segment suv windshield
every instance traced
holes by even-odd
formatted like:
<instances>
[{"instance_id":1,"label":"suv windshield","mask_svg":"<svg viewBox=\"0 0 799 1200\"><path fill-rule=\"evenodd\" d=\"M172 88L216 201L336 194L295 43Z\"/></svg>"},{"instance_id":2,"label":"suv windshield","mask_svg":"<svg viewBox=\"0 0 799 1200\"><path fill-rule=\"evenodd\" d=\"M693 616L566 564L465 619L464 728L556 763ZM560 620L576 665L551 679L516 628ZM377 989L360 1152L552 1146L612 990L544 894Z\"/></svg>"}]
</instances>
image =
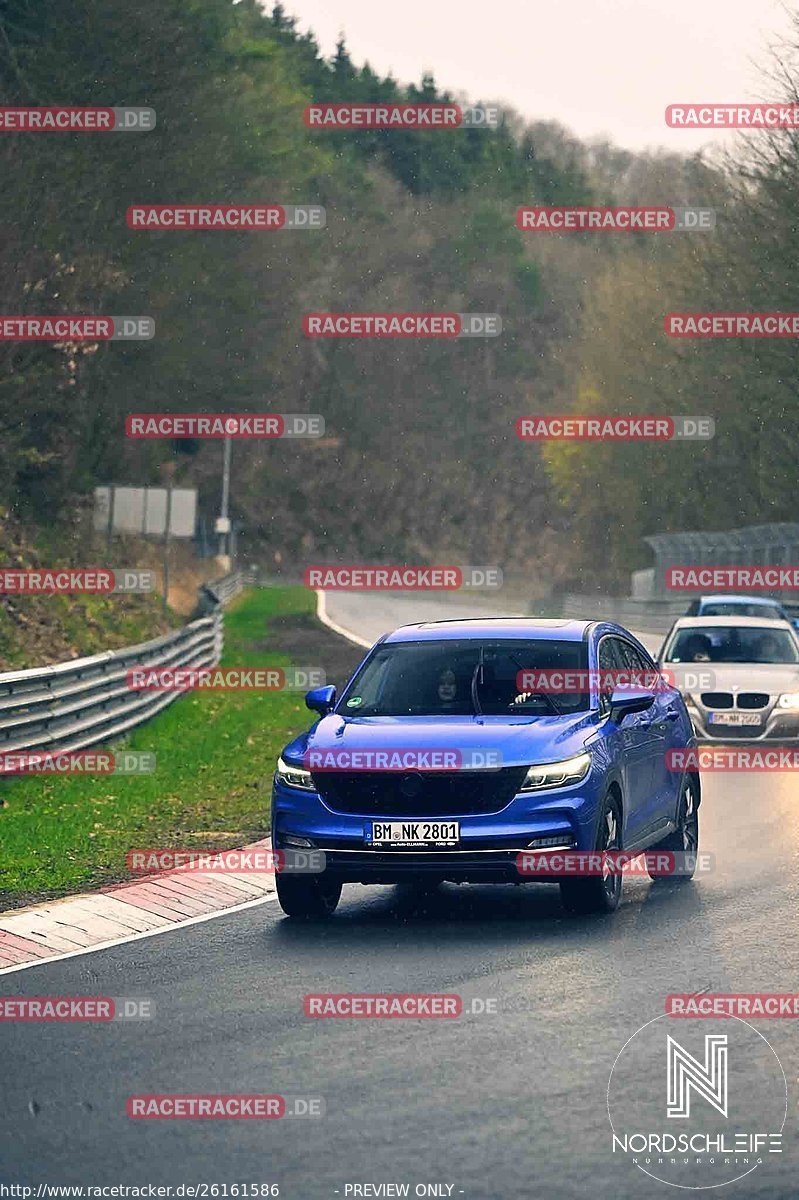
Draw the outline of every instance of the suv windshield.
<instances>
[{"instance_id":1,"label":"suv windshield","mask_svg":"<svg viewBox=\"0 0 799 1200\"><path fill-rule=\"evenodd\" d=\"M666 651L665 661L678 663L683 662L756 663L796 663L799 659L799 649L790 631L753 626L707 627L685 627L676 632Z\"/></svg>"},{"instance_id":2,"label":"suv windshield","mask_svg":"<svg viewBox=\"0 0 799 1200\"><path fill-rule=\"evenodd\" d=\"M588 710L590 697L584 692L565 692L559 689L556 672L587 672L587 644L583 641L466 639L381 644L349 684L337 707L337 713L352 716L472 716L476 710L486 715L550 715ZM520 672L554 672L547 682L547 695L526 690ZM584 684L584 679L572 680L572 686Z\"/></svg>"}]
</instances>

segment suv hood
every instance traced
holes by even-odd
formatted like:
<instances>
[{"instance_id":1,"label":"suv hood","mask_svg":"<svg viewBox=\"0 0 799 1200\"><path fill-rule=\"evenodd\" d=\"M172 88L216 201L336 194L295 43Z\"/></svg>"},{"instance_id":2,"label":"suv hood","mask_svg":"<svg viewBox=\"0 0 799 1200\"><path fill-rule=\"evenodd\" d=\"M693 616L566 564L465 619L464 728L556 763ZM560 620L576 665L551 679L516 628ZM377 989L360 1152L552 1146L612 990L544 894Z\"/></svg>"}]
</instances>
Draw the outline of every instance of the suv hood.
<instances>
[{"instance_id":1,"label":"suv hood","mask_svg":"<svg viewBox=\"0 0 799 1200\"><path fill-rule=\"evenodd\" d=\"M511 767L562 760L582 752L586 741L596 726L596 714L580 713L571 716L511 717L384 717L350 718L331 713L285 748L284 754L295 760L303 759L310 751L460 751L464 761L476 761L469 756L492 752L496 766Z\"/></svg>"}]
</instances>

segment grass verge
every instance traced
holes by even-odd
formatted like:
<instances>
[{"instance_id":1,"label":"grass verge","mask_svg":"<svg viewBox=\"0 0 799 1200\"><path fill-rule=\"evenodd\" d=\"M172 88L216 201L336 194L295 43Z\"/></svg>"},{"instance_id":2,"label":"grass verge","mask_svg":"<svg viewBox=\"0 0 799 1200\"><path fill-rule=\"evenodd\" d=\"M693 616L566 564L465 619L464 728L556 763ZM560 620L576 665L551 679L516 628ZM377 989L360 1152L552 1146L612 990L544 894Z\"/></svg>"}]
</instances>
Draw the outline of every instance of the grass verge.
<instances>
[{"instance_id":1,"label":"grass verge","mask_svg":"<svg viewBox=\"0 0 799 1200\"><path fill-rule=\"evenodd\" d=\"M268 833L271 782L275 759L285 742L308 725L310 717L300 692L189 693L123 741L125 748L157 752L157 770L150 776L55 776L8 780L0 786L0 909L15 907L128 878L124 859L130 849L155 847L168 848L227 849L254 840ZM225 612L225 666L322 666L330 682L342 684L361 657L359 651L319 624L314 615L314 595L303 588L269 588L246 592Z\"/></svg>"}]
</instances>

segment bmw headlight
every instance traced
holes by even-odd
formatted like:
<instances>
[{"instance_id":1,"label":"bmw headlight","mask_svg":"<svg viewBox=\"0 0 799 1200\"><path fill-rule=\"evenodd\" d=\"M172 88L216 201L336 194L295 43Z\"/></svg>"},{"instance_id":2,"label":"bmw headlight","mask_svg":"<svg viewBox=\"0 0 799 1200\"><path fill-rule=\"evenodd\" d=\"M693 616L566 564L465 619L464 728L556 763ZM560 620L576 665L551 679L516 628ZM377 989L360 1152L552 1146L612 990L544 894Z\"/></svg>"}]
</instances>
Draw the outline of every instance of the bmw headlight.
<instances>
[{"instance_id":1,"label":"bmw headlight","mask_svg":"<svg viewBox=\"0 0 799 1200\"><path fill-rule=\"evenodd\" d=\"M587 775L591 764L591 755L587 751L572 758L558 762L531 766L521 786L521 791L536 790L562 786L580 781Z\"/></svg>"},{"instance_id":2,"label":"bmw headlight","mask_svg":"<svg viewBox=\"0 0 799 1200\"><path fill-rule=\"evenodd\" d=\"M287 764L280 756L277 761L276 775L280 782L293 787L311 791L316 791L315 786L310 772L303 768Z\"/></svg>"},{"instance_id":3,"label":"bmw headlight","mask_svg":"<svg viewBox=\"0 0 799 1200\"><path fill-rule=\"evenodd\" d=\"M779 698L778 703L778 707L785 710L795 711L799 711L799 692L782 694Z\"/></svg>"}]
</instances>

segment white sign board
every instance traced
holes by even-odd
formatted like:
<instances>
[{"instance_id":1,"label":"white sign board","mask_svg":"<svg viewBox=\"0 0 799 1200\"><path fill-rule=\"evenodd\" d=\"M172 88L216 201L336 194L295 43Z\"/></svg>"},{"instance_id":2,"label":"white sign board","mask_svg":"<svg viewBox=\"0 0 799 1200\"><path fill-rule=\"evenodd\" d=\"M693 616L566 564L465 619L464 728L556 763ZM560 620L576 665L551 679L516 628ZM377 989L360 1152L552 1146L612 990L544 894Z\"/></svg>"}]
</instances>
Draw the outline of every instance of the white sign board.
<instances>
[{"instance_id":1,"label":"white sign board","mask_svg":"<svg viewBox=\"0 0 799 1200\"><path fill-rule=\"evenodd\" d=\"M163 535L166 531L166 518L168 503L167 489L160 487L139 487L114 486L95 488L94 528L99 531L107 531L110 513L112 532L151 535ZM194 536L196 522L197 490L192 488L174 488L171 493L169 531L172 536L190 538Z\"/></svg>"}]
</instances>

